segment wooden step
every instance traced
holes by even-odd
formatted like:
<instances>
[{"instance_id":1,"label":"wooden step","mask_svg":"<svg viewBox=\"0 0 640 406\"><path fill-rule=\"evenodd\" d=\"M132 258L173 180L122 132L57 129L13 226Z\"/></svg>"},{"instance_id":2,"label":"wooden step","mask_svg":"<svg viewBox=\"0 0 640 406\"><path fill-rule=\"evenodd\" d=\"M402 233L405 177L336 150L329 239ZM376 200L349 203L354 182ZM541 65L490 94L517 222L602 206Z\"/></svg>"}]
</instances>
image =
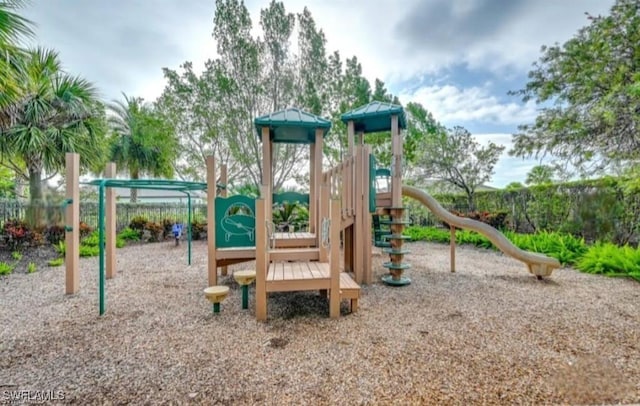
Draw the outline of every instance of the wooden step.
<instances>
[{"instance_id":1,"label":"wooden step","mask_svg":"<svg viewBox=\"0 0 640 406\"><path fill-rule=\"evenodd\" d=\"M341 299L346 299L350 300L351 312L356 312L358 308L358 301L360 297L361 288L352 278L348 273L342 272L340 275L340 291Z\"/></svg>"},{"instance_id":2,"label":"wooden step","mask_svg":"<svg viewBox=\"0 0 640 406\"><path fill-rule=\"evenodd\" d=\"M276 262L279 261L315 261L319 260L319 248L277 248L270 251L269 256L270 261Z\"/></svg>"}]
</instances>

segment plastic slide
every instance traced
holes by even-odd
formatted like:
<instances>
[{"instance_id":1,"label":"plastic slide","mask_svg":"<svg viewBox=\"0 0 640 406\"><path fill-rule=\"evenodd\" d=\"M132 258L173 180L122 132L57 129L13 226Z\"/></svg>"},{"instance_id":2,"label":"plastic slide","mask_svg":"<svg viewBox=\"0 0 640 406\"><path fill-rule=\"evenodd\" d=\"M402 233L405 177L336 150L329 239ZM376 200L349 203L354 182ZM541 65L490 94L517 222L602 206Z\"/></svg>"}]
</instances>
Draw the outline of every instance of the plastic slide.
<instances>
[{"instance_id":1,"label":"plastic slide","mask_svg":"<svg viewBox=\"0 0 640 406\"><path fill-rule=\"evenodd\" d=\"M494 228L484 223L474 220L454 215L440 205L438 201L422 190L410 186L402 185L402 195L415 199L424 205L435 215L442 220L455 227L475 231L489 239L493 244L505 254L525 263L531 273L540 278L551 275L553 270L561 267L561 265L557 259L549 257L545 255L522 250L511 243L504 235Z\"/></svg>"}]
</instances>

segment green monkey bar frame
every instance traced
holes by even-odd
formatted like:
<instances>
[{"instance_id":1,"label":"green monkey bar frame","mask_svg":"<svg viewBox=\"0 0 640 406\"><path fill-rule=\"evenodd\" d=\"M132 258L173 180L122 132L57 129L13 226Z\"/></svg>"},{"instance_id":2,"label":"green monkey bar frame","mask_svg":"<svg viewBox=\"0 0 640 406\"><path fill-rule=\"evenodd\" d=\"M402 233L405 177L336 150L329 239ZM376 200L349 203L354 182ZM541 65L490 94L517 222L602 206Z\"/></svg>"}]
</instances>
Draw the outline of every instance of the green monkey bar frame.
<instances>
[{"instance_id":1,"label":"green monkey bar frame","mask_svg":"<svg viewBox=\"0 0 640 406\"><path fill-rule=\"evenodd\" d=\"M105 261L105 188L110 187L117 187L133 189L171 190L184 193L187 197L188 207L188 222L187 226L188 248L188 265L191 265L192 248L191 243L191 193L197 191L207 191L207 183L172 180L150 179L132 179L128 180L116 179L96 179L89 182L82 183L98 187L99 200L98 215L99 245L99 311L102 316L106 310L106 301L105 288L106 284ZM223 189L227 186L218 184L217 188Z\"/></svg>"}]
</instances>

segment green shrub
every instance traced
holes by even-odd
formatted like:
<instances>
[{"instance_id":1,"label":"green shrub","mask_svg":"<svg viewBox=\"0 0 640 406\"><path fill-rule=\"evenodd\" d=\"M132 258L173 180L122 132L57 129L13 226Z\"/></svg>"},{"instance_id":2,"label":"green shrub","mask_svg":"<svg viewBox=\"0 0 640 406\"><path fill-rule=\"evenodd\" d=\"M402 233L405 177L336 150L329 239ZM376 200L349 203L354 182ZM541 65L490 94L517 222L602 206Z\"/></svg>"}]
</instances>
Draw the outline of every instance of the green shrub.
<instances>
[{"instance_id":1,"label":"green shrub","mask_svg":"<svg viewBox=\"0 0 640 406\"><path fill-rule=\"evenodd\" d=\"M12 273L14 269L14 265L4 262L0 262L0 275L8 275Z\"/></svg>"},{"instance_id":2,"label":"green shrub","mask_svg":"<svg viewBox=\"0 0 640 406\"><path fill-rule=\"evenodd\" d=\"M11 255L12 255L12 258L16 261L20 261L22 259L23 255L21 252L17 251L13 251Z\"/></svg>"},{"instance_id":3,"label":"green shrub","mask_svg":"<svg viewBox=\"0 0 640 406\"><path fill-rule=\"evenodd\" d=\"M117 238L126 241L138 241L140 240L140 236L138 232L128 227L124 229L119 233Z\"/></svg>"},{"instance_id":4,"label":"green shrub","mask_svg":"<svg viewBox=\"0 0 640 406\"><path fill-rule=\"evenodd\" d=\"M30 262L27 267L27 272L29 273L35 273L37 268L35 263L34 262Z\"/></svg>"},{"instance_id":5,"label":"green shrub","mask_svg":"<svg viewBox=\"0 0 640 406\"><path fill-rule=\"evenodd\" d=\"M59 255L64 256L66 252L66 245L65 241L59 241L57 245L54 245L54 249L58 252Z\"/></svg>"},{"instance_id":6,"label":"green shrub","mask_svg":"<svg viewBox=\"0 0 640 406\"><path fill-rule=\"evenodd\" d=\"M534 234L519 234L512 232L505 232L504 235L515 245L524 250L540 253L556 258L563 264L573 264L586 252L587 248L583 239L566 234L551 232L542 232ZM450 239L450 231L446 229L442 229L433 227L422 227L412 226L405 229L405 234L410 236L415 241L428 241L442 243L448 243ZM473 231L456 229L456 243L462 245L467 244L476 246L482 248L495 248L491 242L484 236Z\"/></svg>"},{"instance_id":7,"label":"green shrub","mask_svg":"<svg viewBox=\"0 0 640 406\"><path fill-rule=\"evenodd\" d=\"M143 216L135 216L131 221L129 225L129 228L141 232L144 230L145 226L148 222L147 218Z\"/></svg>"},{"instance_id":8,"label":"green shrub","mask_svg":"<svg viewBox=\"0 0 640 406\"><path fill-rule=\"evenodd\" d=\"M591 246L576 264L576 268L584 272L594 274L600 274L610 276L628 276L640 281L640 249L630 247L626 245L621 247L615 245L611 243L597 243Z\"/></svg>"},{"instance_id":9,"label":"green shrub","mask_svg":"<svg viewBox=\"0 0 640 406\"><path fill-rule=\"evenodd\" d=\"M48 262L48 266L53 267L55 267L63 265L65 260L61 257L59 258L53 259L49 261Z\"/></svg>"},{"instance_id":10,"label":"green shrub","mask_svg":"<svg viewBox=\"0 0 640 406\"><path fill-rule=\"evenodd\" d=\"M90 246L81 244L79 248L79 256L82 257L89 257L98 256L99 254L99 248L96 244L96 246Z\"/></svg>"}]
</instances>

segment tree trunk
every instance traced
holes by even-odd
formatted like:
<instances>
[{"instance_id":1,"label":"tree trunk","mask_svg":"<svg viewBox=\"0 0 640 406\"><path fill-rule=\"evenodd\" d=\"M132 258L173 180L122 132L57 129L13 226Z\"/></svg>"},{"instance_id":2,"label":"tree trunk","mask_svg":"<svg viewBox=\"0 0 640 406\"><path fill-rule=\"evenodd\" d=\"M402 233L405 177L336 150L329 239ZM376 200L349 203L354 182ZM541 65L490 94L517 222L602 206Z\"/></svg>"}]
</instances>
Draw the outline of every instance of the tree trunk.
<instances>
[{"instance_id":1,"label":"tree trunk","mask_svg":"<svg viewBox=\"0 0 640 406\"><path fill-rule=\"evenodd\" d=\"M468 208L469 212L473 212L476 211L475 203L474 194L473 192L467 192L468 206Z\"/></svg>"},{"instance_id":2,"label":"tree trunk","mask_svg":"<svg viewBox=\"0 0 640 406\"><path fill-rule=\"evenodd\" d=\"M138 189L130 189L130 203L137 203L138 191ZM131 179L139 179L139 173L137 169L135 169L131 171L130 176L131 174Z\"/></svg>"},{"instance_id":3,"label":"tree trunk","mask_svg":"<svg viewBox=\"0 0 640 406\"><path fill-rule=\"evenodd\" d=\"M43 205L42 196L43 198L42 186L43 188L42 179L42 170L39 162L28 163L29 181L30 204L27 210L27 222L32 226L40 226L42 222Z\"/></svg>"}]
</instances>

